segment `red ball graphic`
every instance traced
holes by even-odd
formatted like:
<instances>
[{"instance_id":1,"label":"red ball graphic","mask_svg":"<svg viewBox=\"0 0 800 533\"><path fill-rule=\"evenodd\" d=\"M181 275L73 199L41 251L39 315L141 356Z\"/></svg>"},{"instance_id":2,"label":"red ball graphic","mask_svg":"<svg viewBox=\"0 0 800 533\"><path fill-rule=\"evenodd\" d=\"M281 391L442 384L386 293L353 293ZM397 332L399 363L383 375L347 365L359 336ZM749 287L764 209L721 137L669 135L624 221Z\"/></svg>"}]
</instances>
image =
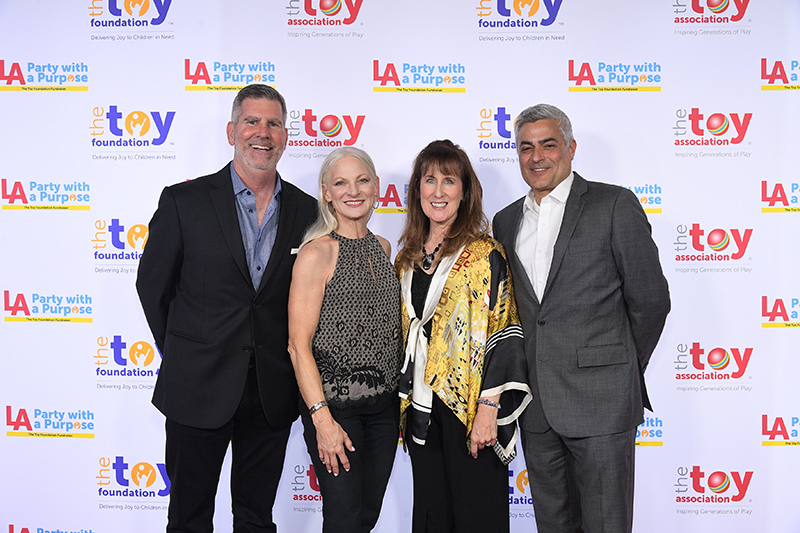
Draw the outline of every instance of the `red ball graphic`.
<instances>
[{"instance_id":1,"label":"red ball graphic","mask_svg":"<svg viewBox=\"0 0 800 533\"><path fill-rule=\"evenodd\" d=\"M727 234L724 230L720 229L715 229L708 234L707 241L710 247L716 251L720 251L725 249L729 244L729 240L727 238ZM728 242L724 242L727 240Z\"/></svg>"},{"instance_id":2,"label":"red ball graphic","mask_svg":"<svg viewBox=\"0 0 800 533\"><path fill-rule=\"evenodd\" d=\"M320 124L320 129L322 133L326 136L330 137L338 135L342 128L340 119L334 115L327 115L321 119Z\"/></svg>"},{"instance_id":3,"label":"red ball graphic","mask_svg":"<svg viewBox=\"0 0 800 533\"><path fill-rule=\"evenodd\" d=\"M709 117L706 123L708 129L711 134L716 135L722 135L727 131L729 127L729 123L727 117L723 114L719 113L715 113Z\"/></svg>"},{"instance_id":4,"label":"red ball graphic","mask_svg":"<svg viewBox=\"0 0 800 533\"><path fill-rule=\"evenodd\" d=\"M729 480L727 474L718 471L711 474L708 478L708 486L712 491L716 493L720 493L724 492L728 489L729 485Z\"/></svg>"},{"instance_id":5,"label":"red ball graphic","mask_svg":"<svg viewBox=\"0 0 800 533\"><path fill-rule=\"evenodd\" d=\"M341 0L320 0L319 9L326 15L331 16L337 14L341 9Z\"/></svg>"},{"instance_id":6,"label":"red ball graphic","mask_svg":"<svg viewBox=\"0 0 800 533\"><path fill-rule=\"evenodd\" d=\"M726 349L721 348L716 348L708 352L707 361L709 365L716 370L721 370L728 366L730 359L727 355Z\"/></svg>"},{"instance_id":7,"label":"red ball graphic","mask_svg":"<svg viewBox=\"0 0 800 533\"><path fill-rule=\"evenodd\" d=\"M723 5L728 3L729 0L708 0L707 5L711 11L716 13L723 10L725 9L720 9Z\"/></svg>"}]
</instances>

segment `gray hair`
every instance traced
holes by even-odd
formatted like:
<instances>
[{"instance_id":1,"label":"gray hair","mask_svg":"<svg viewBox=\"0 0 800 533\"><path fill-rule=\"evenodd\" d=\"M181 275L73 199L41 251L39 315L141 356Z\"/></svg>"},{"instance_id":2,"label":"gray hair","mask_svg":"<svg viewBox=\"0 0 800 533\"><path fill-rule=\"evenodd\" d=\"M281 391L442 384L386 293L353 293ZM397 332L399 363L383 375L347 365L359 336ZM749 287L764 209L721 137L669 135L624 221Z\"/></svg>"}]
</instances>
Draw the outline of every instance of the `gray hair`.
<instances>
[{"instance_id":1,"label":"gray hair","mask_svg":"<svg viewBox=\"0 0 800 533\"><path fill-rule=\"evenodd\" d=\"M546 119L555 119L567 146L574 140L571 122L567 115L560 109L552 105L542 103L527 108L520 113L515 120L514 128L515 134L515 138L518 138L521 128L526 124L535 122Z\"/></svg>"},{"instance_id":2,"label":"gray hair","mask_svg":"<svg viewBox=\"0 0 800 533\"><path fill-rule=\"evenodd\" d=\"M307 229L300 248L316 238L326 235L338 228L338 222L333 206L325 198L323 186L327 186L331 178L332 169L336 163L347 157L355 157L365 164L369 178L377 188L377 175L373 161L365 151L355 147L345 146L334 150L325 158L320 169L318 183L318 216L316 222ZM374 204L369 211L368 219L373 214ZM376 198L378 193L376 188Z\"/></svg>"},{"instance_id":3,"label":"gray hair","mask_svg":"<svg viewBox=\"0 0 800 533\"><path fill-rule=\"evenodd\" d=\"M287 109L285 101L282 95L273 87L263 84L251 84L241 89L236 96L233 102L231 116L231 122L236 123L240 117L242 112L242 105L245 99L265 99L278 102L281 106L284 125L285 125L287 116Z\"/></svg>"}]
</instances>

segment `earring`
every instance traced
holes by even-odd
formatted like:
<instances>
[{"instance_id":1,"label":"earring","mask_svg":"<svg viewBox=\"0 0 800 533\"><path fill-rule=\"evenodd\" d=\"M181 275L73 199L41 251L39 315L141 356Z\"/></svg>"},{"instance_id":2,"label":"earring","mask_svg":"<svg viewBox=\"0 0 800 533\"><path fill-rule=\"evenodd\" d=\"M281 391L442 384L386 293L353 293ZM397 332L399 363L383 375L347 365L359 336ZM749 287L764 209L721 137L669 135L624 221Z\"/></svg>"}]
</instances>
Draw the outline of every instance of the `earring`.
<instances>
[{"instance_id":1,"label":"earring","mask_svg":"<svg viewBox=\"0 0 800 533\"><path fill-rule=\"evenodd\" d=\"M375 199L373 205L373 210L375 210L378 208L379 204L379 200L377 196L378 195L375 195Z\"/></svg>"}]
</instances>

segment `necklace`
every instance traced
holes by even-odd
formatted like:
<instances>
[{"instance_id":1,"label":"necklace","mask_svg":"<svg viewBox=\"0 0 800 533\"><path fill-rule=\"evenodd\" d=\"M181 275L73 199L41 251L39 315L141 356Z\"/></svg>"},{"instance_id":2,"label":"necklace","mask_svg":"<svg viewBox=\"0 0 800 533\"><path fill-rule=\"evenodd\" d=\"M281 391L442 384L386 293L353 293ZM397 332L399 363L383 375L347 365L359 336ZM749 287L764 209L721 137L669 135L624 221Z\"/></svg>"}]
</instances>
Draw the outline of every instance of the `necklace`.
<instances>
[{"instance_id":1,"label":"necklace","mask_svg":"<svg viewBox=\"0 0 800 533\"><path fill-rule=\"evenodd\" d=\"M429 255L427 252L423 243L422 251L423 255L422 258L422 268L425 270L429 270L431 267L436 254L439 250L443 242L442 240L437 246Z\"/></svg>"}]
</instances>

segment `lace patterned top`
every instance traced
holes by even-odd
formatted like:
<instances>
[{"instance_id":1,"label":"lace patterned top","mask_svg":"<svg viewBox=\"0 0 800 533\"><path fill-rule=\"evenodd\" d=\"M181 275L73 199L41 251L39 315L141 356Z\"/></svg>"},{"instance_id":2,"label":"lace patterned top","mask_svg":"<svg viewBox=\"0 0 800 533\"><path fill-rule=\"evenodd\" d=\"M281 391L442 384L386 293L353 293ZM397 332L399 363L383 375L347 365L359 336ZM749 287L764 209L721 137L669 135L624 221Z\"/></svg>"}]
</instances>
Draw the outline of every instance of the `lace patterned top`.
<instances>
[{"instance_id":1,"label":"lace patterned top","mask_svg":"<svg viewBox=\"0 0 800 533\"><path fill-rule=\"evenodd\" d=\"M401 301L399 283L393 266L376 237L370 232L361 239L349 239L331 231L330 237L339 241L339 252L333 276L326 286L317 327L312 345L312 351L321 376L325 398L333 409L352 411L364 411L384 407L397 398L401 352Z\"/></svg>"}]
</instances>

